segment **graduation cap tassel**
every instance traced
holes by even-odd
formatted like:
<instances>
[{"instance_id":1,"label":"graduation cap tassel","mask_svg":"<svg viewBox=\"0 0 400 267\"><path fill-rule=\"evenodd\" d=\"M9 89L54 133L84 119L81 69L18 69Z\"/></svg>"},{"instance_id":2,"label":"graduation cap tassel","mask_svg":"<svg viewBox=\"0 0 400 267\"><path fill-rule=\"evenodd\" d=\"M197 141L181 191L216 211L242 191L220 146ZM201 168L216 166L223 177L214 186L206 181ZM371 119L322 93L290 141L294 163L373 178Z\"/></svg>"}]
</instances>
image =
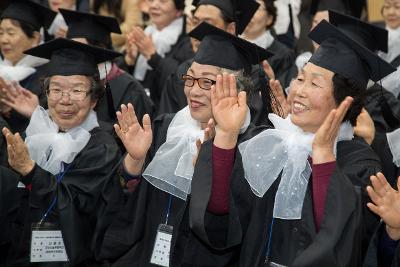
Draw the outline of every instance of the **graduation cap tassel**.
<instances>
[{"instance_id":1,"label":"graduation cap tassel","mask_svg":"<svg viewBox=\"0 0 400 267\"><path fill-rule=\"evenodd\" d=\"M105 80L105 91L107 100L108 110L107 108L110 117L112 120L116 120L116 110L115 110L113 98L110 85L109 84L108 79L107 64L104 64L105 72L106 75Z\"/></svg>"}]
</instances>

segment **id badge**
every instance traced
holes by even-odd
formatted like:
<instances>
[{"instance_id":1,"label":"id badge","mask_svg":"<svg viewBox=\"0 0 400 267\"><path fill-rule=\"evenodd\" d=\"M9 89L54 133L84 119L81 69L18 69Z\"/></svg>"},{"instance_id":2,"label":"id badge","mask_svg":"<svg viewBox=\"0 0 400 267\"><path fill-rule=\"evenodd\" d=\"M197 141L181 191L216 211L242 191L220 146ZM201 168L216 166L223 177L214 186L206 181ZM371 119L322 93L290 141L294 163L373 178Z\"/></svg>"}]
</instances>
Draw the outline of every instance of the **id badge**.
<instances>
[{"instance_id":1,"label":"id badge","mask_svg":"<svg viewBox=\"0 0 400 267\"><path fill-rule=\"evenodd\" d=\"M172 236L173 231L173 227L169 225L165 224L160 224L158 227L157 233L151 258L150 263L155 264L160 266L169 267L170 252Z\"/></svg>"},{"instance_id":2,"label":"id badge","mask_svg":"<svg viewBox=\"0 0 400 267\"><path fill-rule=\"evenodd\" d=\"M52 224L48 223L42 223L40 224L33 224L32 227L31 250L30 253L30 262L67 262L68 260L63 240L61 231L56 227Z\"/></svg>"}]
</instances>

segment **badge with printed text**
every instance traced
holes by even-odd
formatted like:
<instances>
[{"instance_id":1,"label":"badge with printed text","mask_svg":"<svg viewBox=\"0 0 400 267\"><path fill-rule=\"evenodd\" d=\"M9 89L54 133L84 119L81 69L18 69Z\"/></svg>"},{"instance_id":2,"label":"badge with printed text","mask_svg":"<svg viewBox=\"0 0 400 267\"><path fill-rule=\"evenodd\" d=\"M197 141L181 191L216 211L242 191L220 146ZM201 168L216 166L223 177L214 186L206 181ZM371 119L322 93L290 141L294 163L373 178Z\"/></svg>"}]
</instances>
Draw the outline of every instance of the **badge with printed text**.
<instances>
[{"instance_id":1,"label":"badge with printed text","mask_svg":"<svg viewBox=\"0 0 400 267\"><path fill-rule=\"evenodd\" d=\"M160 224L158 228L157 233L151 258L150 263L155 264L160 266L169 267L170 250L171 246L172 235L173 231L173 227L169 225L164 224Z\"/></svg>"},{"instance_id":2,"label":"badge with printed text","mask_svg":"<svg viewBox=\"0 0 400 267\"><path fill-rule=\"evenodd\" d=\"M64 262L68 261L68 259L65 248L63 240L61 231L50 225L51 224L45 224L37 225L37 224L32 227L31 249L30 254L30 262Z\"/></svg>"}]
</instances>

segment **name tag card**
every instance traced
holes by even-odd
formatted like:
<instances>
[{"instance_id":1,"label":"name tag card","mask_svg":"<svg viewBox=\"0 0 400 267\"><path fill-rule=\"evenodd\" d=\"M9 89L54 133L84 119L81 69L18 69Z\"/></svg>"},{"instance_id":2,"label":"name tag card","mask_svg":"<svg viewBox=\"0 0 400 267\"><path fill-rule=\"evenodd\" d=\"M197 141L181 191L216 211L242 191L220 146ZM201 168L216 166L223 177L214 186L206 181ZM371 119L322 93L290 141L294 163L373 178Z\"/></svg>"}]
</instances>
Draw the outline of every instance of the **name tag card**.
<instances>
[{"instance_id":1,"label":"name tag card","mask_svg":"<svg viewBox=\"0 0 400 267\"><path fill-rule=\"evenodd\" d=\"M60 230L32 230L31 251L31 262L64 262L68 261L68 259L63 241L62 234Z\"/></svg>"},{"instance_id":2,"label":"name tag card","mask_svg":"<svg viewBox=\"0 0 400 267\"><path fill-rule=\"evenodd\" d=\"M165 224L160 224L158 228L155 242L152 255L151 258L150 263L155 264L160 266L169 267L170 252L172 236L173 231L173 227Z\"/></svg>"}]
</instances>

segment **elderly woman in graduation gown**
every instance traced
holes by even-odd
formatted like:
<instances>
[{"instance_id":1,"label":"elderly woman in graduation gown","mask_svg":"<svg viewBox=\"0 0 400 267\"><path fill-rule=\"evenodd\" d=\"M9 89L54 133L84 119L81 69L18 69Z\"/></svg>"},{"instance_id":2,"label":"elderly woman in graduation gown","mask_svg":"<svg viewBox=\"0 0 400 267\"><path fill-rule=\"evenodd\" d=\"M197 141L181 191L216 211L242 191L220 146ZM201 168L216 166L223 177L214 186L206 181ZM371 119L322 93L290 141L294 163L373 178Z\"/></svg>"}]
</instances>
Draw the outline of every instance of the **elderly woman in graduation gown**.
<instances>
[{"instance_id":1,"label":"elderly woman in graduation gown","mask_svg":"<svg viewBox=\"0 0 400 267\"><path fill-rule=\"evenodd\" d=\"M43 74L45 64L47 60L23 54L23 51L29 49L38 45L41 40L40 31L41 27L48 28L56 15L56 13L47 8L28 0L26 1L17 0L10 3L0 16L0 43L1 53L5 59L0 64L0 77L9 84L13 81L17 82L32 93L41 96L41 89L39 80ZM29 123L29 119L13 110L14 105L23 105L23 103L10 103L7 98L4 91L0 93L1 104L1 113L4 115L13 131L23 132Z\"/></svg>"},{"instance_id":2,"label":"elderly woman in graduation gown","mask_svg":"<svg viewBox=\"0 0 400 267\"><path fill-rule=\"evenodd\" d=\"M236 160L231 159L230 179L229 190L223 191L229 198L228 220L218 222L226 234L222 242L215 239L216 235L208 230L219 221L214 218L212 226L206 218L211 216L204 208L216 179L211 172L215 159L202 157L203 146L198 158L196 167L202 166L202 171L195 169L189 210L191 227L204 242L213 242L216 249L224 250L241 245L240 266L360 266L367 245L378 220L364 207L367 202L365 188L369 181L369 177L381 169L379 160L364 140L353 137L353 127L362 107L362 95L369 79L378 80L392 72L393 68L370 51L365 45L372 45L352 29L362 29L364 34L373 38L374 32L363 22L336 14L343 27L344 31L323 20L310 34L310 38L321 45L292 84L294 92L290 117L283 119L275 115L269 116L276 129L266 130L246 142L239 144L240 153L236 152Z\"/></svg>"},{"instance_id":3,"label":"elderly woman in graduation gown","mask_svg":"<svg viewBox=\"0 0 400 267\"><path fill-rule=\"evenodd\" d=\"M240 121L239 131L241 138L247 139L260 131L250 124L250 115L246 102L245 92L240 92L239 97L236 88L226 91L222 84L221 72L231 72L238 76L239 87L248 89L251 83L245 78L252 66L271 56L267 51L253 44L212 26L203 23L190 33L191 36L202 41L194 61L183 79L185 83L185 92L189 105L175 114L167 114L156 119L151 130L149 118L145 115L141 129L131 105L123 106L121 113L118 113L119 125L114 126L128 152L123 161L122 174L127 180L128 188L136 187L129 197L119 216L106 233L100 253L100 257L116 261L114 266L134 265L139 266L153 266L157 264L164 266L222 266L233 262L238 259L232 256L233 250L219 252L199 240L190 229L188 218L189 214L188 205L190 198L193 170L193 159L197 153L196 140L209 137L214 135L212 118L224 111L224 106L235 106L243 111L239 117L237 110L233 109L224 112L232 115L231 120ZM171 255L162 260L158 251L158 230L170 228L171 240L164 253ZM226 121L217 121L215 138L222 142L225 138ZM209 208L218 213L218 199L214 199ZM224 86L235 81L226 74L224 74ZM146 153L149 149L149 162L144 170ZM214 85L218 87L218 91L211 89ZM220 57L223 52L226 56Z\"/></svg>"},{"instance_id":4,"label":"elderly woman in graduation gown","mask_svg":"<svg viewBox=\"0 0 400 267\"><path fill-rule=\"evenodd\" d=\"M7 141L8 160L12 169L19 174L19 182L30 189L28 206L20 205L20 209L25 209L23 220L17 223L22 225L22 230L15 225L13 229L14 238L8 261L9 266L28 266L38 258L46 256L39 253L34 241L35 231L50 229L61 235L57 240L65 245L57 257L57 263L50 259L43 260L46 266L98 266L94 259L91 247L95 242L103 221L98 220L98 215L106 205L110 204L112 200L108 197L108 190L111 190L114 180L110 175L120 156L118 147L112 137L99 127L96 114L93 110L104 89L98 82L97 63L112 59L120 54L114 52L90 46L66 39L59 38L27 51L28 54L50 60L48 75L44 82L48 104L48 111L39 106L34 112L26 132L25 144L18 133L13 134L6 128L2 129ZM31 231L31 224L35 225ZM31 234L33 239L30 245Z\"/></svg>"}]
</instances>

